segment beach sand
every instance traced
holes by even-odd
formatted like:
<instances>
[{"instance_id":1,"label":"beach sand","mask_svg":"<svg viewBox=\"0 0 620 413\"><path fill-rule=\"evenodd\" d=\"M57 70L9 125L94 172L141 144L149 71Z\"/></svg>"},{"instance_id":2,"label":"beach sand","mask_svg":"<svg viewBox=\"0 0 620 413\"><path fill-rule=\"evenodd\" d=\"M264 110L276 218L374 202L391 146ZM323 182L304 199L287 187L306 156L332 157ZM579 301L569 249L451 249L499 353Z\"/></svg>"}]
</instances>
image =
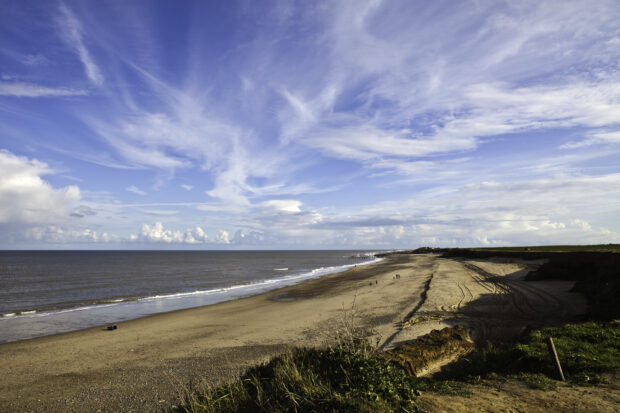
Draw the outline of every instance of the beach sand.
<instances>
[{"instance_id":1,"label":"beach sand","mask_svg":"<svg viewBox=\"0 0 620 413\"><path fill-rule=\"evenodd\" d=\"M521 280L530 266L537 263L444 259L432 254L408 255L392 255L380 263L355 267L348 271L312 280L259 295L209 306L161 314L116 324L117 330L107 331L102 327L0 345L0 411L151 411L167 408L176 401L178 389L204 380L213 383L233 377L249 367L264 361L292 346L315 346L330 340L343 325L343 317L354 317L358 327L374 327L385 349L443 326L459 324L474 328L474 336L482 340L500 335L517 335L525 326L556 319L568 319L585 311L585 299L568 291L573 284L559 281L527 282Z\"/></svg>"}]
</instances>

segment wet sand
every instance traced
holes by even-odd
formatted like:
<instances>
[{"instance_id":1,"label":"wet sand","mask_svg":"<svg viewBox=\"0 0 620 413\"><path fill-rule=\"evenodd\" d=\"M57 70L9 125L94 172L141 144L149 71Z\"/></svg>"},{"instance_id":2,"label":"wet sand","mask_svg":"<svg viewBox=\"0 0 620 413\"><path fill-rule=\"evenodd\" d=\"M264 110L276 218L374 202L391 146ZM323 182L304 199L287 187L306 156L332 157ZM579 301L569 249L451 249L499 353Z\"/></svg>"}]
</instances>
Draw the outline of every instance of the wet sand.
<instances>
[{"instance_id":1,"label":"wet sand","mask_svg":"<svg viewBox=\"0 0 620 413\"><path fill-rule=\"evenodd\" d=\"M118 329L109 332L102 327L0 345L0 411L151 411L169 407L177 397L176 389L205 379L212 383L235 376L248 367L264 361L292 346L320 345L331 339L342 326L344 314L354 314L357 326L374 328L386 349L442 326L460 324L474 328L479 338L502 333L495 327L498 323L506 327L505 334L517 334L524 326L547 320L564 319L585 311L585 302L579 295L567 292L573 283L559 282L522 282L529 264L486 261L462 261L425 255L394 255L380 263L364 266L255 296L209 306L161 314L117 324Z\"/></svg>"}]
</instances>

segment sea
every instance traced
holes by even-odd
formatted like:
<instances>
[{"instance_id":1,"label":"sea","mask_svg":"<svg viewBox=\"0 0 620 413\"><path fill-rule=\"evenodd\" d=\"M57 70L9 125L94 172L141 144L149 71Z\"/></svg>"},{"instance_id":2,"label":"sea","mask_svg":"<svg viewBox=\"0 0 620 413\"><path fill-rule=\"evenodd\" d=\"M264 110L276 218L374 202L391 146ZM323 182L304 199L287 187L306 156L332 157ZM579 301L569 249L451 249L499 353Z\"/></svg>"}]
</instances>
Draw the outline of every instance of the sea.
<instances>
[{"instance_id":1,"label":"sea","mask_svg":"<svg viewBox=\"0 0 620 413\"><path fill-rule=\"evenodd\" d=\"M3 343L100 326L159 313L213 304L257 294L310 279L342 271L354 266L377 262L376 251L355 251L330 250L326 251L0 251L0 343Z\"/></svg>"}]
</instances>

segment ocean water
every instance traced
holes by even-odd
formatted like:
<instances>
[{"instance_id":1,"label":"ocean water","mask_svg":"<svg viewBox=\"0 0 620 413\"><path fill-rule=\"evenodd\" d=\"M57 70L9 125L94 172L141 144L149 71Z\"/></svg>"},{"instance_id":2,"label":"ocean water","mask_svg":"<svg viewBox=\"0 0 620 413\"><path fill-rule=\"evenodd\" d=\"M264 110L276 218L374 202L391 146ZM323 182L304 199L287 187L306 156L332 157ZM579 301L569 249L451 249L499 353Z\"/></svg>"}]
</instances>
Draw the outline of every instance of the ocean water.
<instances>
[{"instance_id":1,"label":"ocean water","mask_svg":"<svg viewBox=\"0 0 620 413\"><path fill-rule=\"evenodd\" d=\"M206 305L251 295L343 270L355 265L377 262L373 252L367 251L331 251L41 251L0 251L0 342L8 342L75 330L137 318L157 313Z\"/></svg>"}]
</instances>

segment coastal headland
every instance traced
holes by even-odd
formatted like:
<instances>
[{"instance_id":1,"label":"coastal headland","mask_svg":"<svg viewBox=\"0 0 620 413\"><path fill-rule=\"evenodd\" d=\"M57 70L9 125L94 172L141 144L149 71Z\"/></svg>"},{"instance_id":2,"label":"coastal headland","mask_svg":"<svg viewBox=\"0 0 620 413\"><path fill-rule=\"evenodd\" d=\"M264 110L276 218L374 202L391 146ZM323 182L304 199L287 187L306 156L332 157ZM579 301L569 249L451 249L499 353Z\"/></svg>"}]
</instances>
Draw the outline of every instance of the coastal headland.
<instances>
[{"instance_id":1,"label":"coastal headland","mask_svg":"<svg viewBox=\"0 0 620 413\"><path fill-rule=\"evenodd\" d=\"M572 291L575 281L556 279L528 282L525 277L546 262L545 257L445 257L435 250L423 254L401 253L388 256L380 263L363 266L254 296L209 306L161 314L115 324L117 329L109 330L104 326L68 333L0 345L0 411L152 411L169 407L178 396L177 390L205 380L214 384L234 377L249 367L265 361L293 346L314 346L331 341L345 318L354 318L359 327L373 328L383 350L387 350L437 329L459 325L471 329L474 340L480 342L504 340L517 337L529 328L572 320L587 312L588 304L585 295Z\"/></svg>"}]
</instances>

